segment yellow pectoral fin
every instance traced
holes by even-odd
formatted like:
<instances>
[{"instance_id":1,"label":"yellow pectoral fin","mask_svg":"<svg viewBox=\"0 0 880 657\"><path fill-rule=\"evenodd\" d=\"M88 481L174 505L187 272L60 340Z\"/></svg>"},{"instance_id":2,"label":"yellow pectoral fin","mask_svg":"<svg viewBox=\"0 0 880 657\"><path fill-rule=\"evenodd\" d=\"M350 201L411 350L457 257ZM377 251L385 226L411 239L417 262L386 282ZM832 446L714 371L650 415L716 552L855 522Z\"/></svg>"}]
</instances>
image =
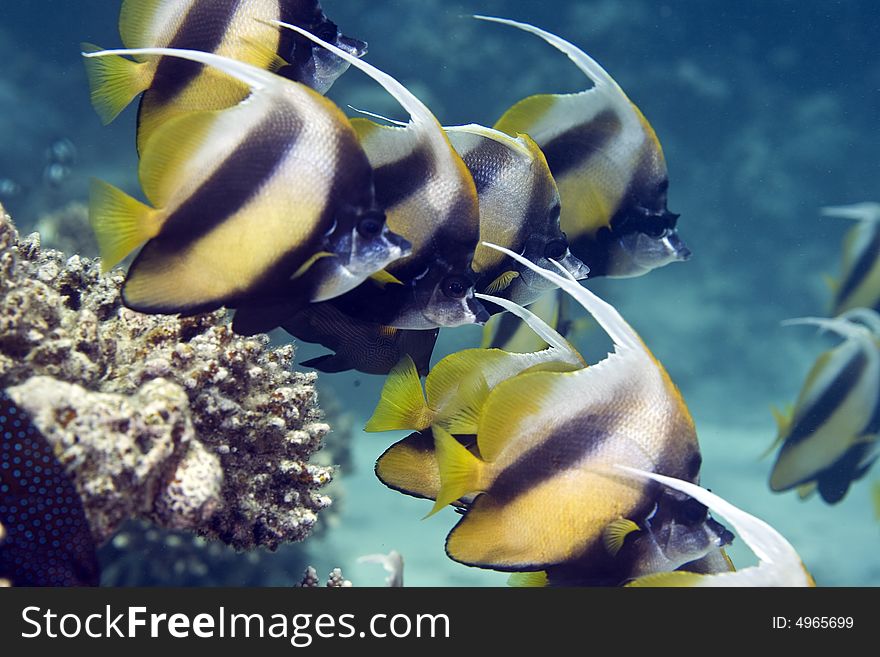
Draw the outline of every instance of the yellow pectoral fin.
<instances>
[{"instance_id":1,"label":"yellow pectoral fin","mask_svg":"<svg viewBox=\"0 0 880 657\"><path fill-rule=\"evenodd\" d=\"M500 275L485 288L484 292L487 294L495 294L508 288L513 281L519 276L519 273L515 271L507 271Z\"/></svg>"},{"instance_id":2,"label":"yellow pectoral fin","mask_svg":"<svg viewBox=\"0 0 880 657\"><path fill-rule=\"evenodd\" d=\"M380 270L369 277L383 287L389 284L396 284L403 285L403 282L392 274L385 270Z\"/></svg>"},{"instance_id":3,"label":"yellow pectoral fin","mask_svg":"<svg viewBox=\"0 0 880 657\"><path fill-rule=\"evenodd\" d=\"M640 530L639 526L634 522L625 518L619 518L608 525L603 533L603 543L606 549L611 556L617 556L624 543L627 536L632 533Z\"/></svg>"},{"instance_id":4,"label":"yellow pectoral fin","mask_svg":"<svg viewBox=\"0 0 880 657\"><path fill-rule=\"evenodd\" d=\"M302 264L292 276L290 280L295 280L301 277L318 261L324 258L331 257L336 257L335 253L323 251L319 251L310 257L306 262Z\"/></svg>"},{"instance_id":5,"label":"yellow pectoral fin","mask_svg":"<svg viewBox=\"0 0 880 657\"><path fill-rule=\"evenodd\" d=\"M161 225L156 216L156 210L144 204L105 182L93 178L90 188L90 220L102 258L102 270L107 271L122 260L137 247L157 234Z\"/></svg>"},{"instance_id":6,"label":"yellow pectoral fin","mask_svg":"<svg viewBox=\"0 0 880 657\"><path fill-rule=\"evenodd\" d=\"M507 585L511 587L547 587L549 584L547 573L543 571L534 572L514 573L510 575L507 581Z\"/></svg>"},{"instance_id":7,"label":"yellow pectoral fin","mask_svg":"<svg viewBox=\"0 0 880 657\"><path fill-rule=\"evenodd\" d=\"M413 360L409 355L405 355L389 374L383 387L378 405L365 427L365 431L372 432L389 431L402 429L421 430L429 427L433 418L433 413L426 403L418 370Z\"/></svg>"},{"instance_id":8,"label":"yellow pectoral fin","mask_svg":"<svg viewBox=\"0 0 880 657\"><path fill-rule=\"evenodd\" d=\"M251 38L243 38L241 41L243 47L241 54L235 58L260 68L274 72L290 63L277 53L274 47L268 45Z\"/></svg>"},{"instance_id":9,"label":"yellow pectoral fin","mask_svg":"<svg viewBox=\"0 0 880 657\"><path fill-rule=\"evenodd\" d=\"M113 121L137 95L141 93L150 85L152 75L147 63L136 62L117 55L85 58L84 60L91 93L91 101L102 122L106 125ZM101 48L92 44L81 44L84 52L99 52Z\"/></svg>"},{"instance_id":10,"label":"yellow pectoral fin","mask_svg":"<svg viewBox=\"0 0 880 657\"><path fill-rule=\"evenodd\" d=\"M462 444L446 431L440 427L435 426L433 430L436 455L440 476L441 486L434 505L427 517L433 515L456 500L468 494L480 491L484 466L482 462Z\"/></svg>"}]
</instances>

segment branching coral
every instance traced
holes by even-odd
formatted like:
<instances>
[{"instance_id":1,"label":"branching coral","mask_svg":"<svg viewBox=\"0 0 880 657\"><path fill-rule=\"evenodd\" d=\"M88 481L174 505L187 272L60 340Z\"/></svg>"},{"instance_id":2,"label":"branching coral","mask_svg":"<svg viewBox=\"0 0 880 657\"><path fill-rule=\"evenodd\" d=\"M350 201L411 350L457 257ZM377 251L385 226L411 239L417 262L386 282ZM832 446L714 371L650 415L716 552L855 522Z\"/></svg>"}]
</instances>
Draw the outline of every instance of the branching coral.
<instances>
[{"instance_id":1,"label":"branching coral","mask_svg":"<svg viewBox=\"0 0 880 657\"><path fill-rule=\"evenodd\" d=\"M293 346L269 347L266 337L242 338L230 332L224 311L184 318L138 314L121 306L122 271L102 275L98 262L41 248L38 234L20 239L10 218L0 209L0 383L32 414L41 430L49 437L77 485L96 535L104 540L130 515L148 518L168 528L187 528L244 550L263 545L274 550L280 543L305 539L330 499L319 491L332 477L332 467L309 463L328 430L317 404L313 375L292 372Z\"/></svg>"}]
</instances>

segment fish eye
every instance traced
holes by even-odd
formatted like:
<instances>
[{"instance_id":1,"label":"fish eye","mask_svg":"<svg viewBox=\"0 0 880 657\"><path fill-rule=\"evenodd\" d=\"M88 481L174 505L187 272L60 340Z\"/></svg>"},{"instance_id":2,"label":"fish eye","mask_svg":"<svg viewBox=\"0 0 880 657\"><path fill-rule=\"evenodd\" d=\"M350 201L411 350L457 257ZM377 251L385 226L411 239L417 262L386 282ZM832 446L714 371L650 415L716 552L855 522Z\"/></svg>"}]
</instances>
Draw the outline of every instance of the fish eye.
<instances>
[{"instance_id":1,"label":"fish eye","mask_svg":"<svg viewBox=\"0 0 880 657\"><path fill-rule=\"evenodd\" d=\"M643 232L648 236L654 238L660 238L665 234L667 230L666 226L662 223L656 222L652 222L646 225Z\"/></svg>"},{"instance_id":2,"label":"fish eye","mask_svg":"<svg viewBox=\"0 0 880 657\"><path fill-rule=\"evenodd\" d=\"M465 297L470 286L469 282L462 277L452 276L444 280L443 285L443 292L447 297L455 299L461 299Z\"/></svg>"},{"instance_id":3,"label":"fish eye","mask_svg":"<svg viewBox=\"0 0 880 657\"><path fill-rule=\"evenodd\" d=\"M378 213L372 212L363 216L359 221L357 225L357 230L360 235L367 239L371 239L377 237L382 231L384 224L384 216Z\"/></svg>"},{"instance_id":4,"label":"fish eye","mask_svg":"<svg viewBox=\"0 0 880 657\"><path fill-rule=\"evenodd\" d=\"M567 244L564 240L556 239L548 242L545 246L544 253L544 257L548 259L557 260L561 259L565 254L568 248Z\"/></svg>"},{"instance_id":5,"label":"fish eye","mask_svg":"<svg viewBox=\"0 0 880 657\"><path fill-rule=\"evenodd\" d=\"M326 21L326 22L318 26L313 33L323 40L331 43L338 37L338 28L336 24L330 21Z\"/></svg>"}]
</instances>

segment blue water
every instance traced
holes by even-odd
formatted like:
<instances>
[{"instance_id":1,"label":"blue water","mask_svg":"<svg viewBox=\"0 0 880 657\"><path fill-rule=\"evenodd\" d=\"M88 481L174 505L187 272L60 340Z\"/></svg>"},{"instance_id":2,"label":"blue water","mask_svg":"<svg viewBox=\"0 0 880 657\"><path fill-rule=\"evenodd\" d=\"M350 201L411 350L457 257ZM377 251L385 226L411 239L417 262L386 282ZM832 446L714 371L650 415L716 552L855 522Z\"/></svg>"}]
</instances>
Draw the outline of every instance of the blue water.
<instances>
[{"instance_id":1,"label":"blue water","mask_svg":"<svg viewBox=\"0 0 880 657\"><path fill-rule=\"evenodd\" d=\"M820 206L880 199L880 52L877 48L880 19L875 2L597 0L564 2L325 0L324 9L348 34L370 41L369 61L404 81L445 124L494 122L513 102L533 93L579 91L585 82L566 58L534 37L465 17L480 12L529 22L566 37L594 56L615 78L652 123L664 147L670 173L670 210L681 213L680 232L694 253L693 259L632 280L596 281L590 287L613 302L640 333L680 387L695 418L704 454L703 483L733 502L767 519L792 541L821 585L879 585L880 565L876 548L880 533L869 500L877 472L856 483L843 504L829 508L816 498L802 503L794 494L772 495L766 485L772 460L759 458L776 434L769 406L792 402L811 363L830 344L806 330L779 327L781 319L827 313L830 299L821 275L839 270L844 220L819 217ZM117 3L102 0L3 2L0 8L0 178L16 181L22 191L2 201L24 228L40 214L86 196L89 176L98 176L135 193L134 108L104 128L90 107L79 50L81 40L117 47ZM405 554L409 585L500 584L505 576L473 570L447 560L442 540L454 520L451 513L421 521L429 506L385 489L372 475L372 462L393 436L354 434L355 471L339 475L346 492L339 521L320 543L306 544L307 557L323 571L340 564L359 583L381 584L379 568L354 564L358 555L396 548ZM363 375L322 376L320 386L342 400L359 425L370 414L382 379ZM355 71L339 80L330 95L339 103L399 116L399 110L377 86ZM46 146L64 136L78 148L78 163L61 189L49 189L42 181ZM443 336L438 354L475 343L480 332L466 328ZM605 345L588 333L580 346L601 357ZM302 360L321 352L307 345L300 352Z\"/></svg>"}]
</instances>

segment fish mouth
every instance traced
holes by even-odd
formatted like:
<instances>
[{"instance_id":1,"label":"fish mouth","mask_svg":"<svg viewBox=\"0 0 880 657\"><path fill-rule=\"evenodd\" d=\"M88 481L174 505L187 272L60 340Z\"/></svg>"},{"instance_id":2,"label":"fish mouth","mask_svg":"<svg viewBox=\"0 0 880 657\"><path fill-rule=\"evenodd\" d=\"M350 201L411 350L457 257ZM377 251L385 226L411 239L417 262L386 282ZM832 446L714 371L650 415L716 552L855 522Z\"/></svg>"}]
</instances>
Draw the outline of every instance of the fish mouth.
<instances>
[{"instance_id":1,"label":"fish mouth","mask_svg":"<svg viewBox=\"0 0 880 657\"><path fill-rule=\"evenodd\" d=\"M337 46L341 49L358 58L362 58L368 51L368 43L364 41L339 34L337 41Z\"/></svg>"}]
</instances>

